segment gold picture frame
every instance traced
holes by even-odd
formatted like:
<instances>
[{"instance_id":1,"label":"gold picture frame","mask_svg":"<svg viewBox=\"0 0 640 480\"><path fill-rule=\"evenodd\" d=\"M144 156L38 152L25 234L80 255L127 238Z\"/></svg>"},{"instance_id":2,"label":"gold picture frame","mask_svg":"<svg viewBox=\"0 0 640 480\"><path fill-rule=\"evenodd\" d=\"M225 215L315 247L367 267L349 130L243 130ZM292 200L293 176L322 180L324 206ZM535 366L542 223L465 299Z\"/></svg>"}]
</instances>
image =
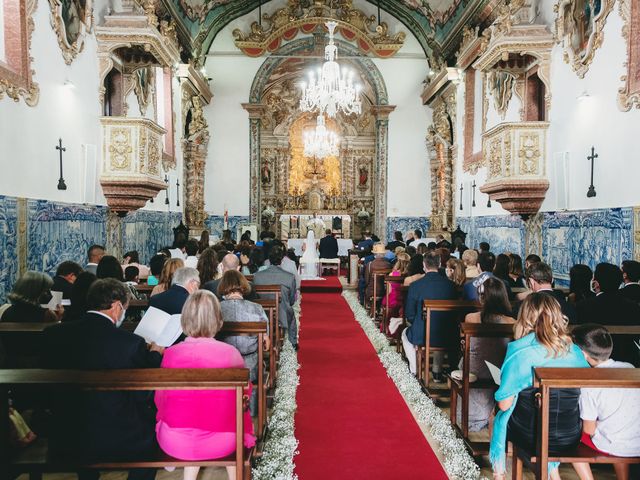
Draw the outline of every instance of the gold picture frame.
<instances>
[{"instance_id":1,"label":"gold picture frame","mask_svg":"<svg viewBox=\"0 0 640 480\"><path fill-rule=\"evenodd\" d=\"M92 31L93 23L93 0L49 0L51 11L51 24L56 34L62 53L64 60L67 65L71 64L76 57L84 48L84 42L86 35Z\"/></svg>"}]
</instances>

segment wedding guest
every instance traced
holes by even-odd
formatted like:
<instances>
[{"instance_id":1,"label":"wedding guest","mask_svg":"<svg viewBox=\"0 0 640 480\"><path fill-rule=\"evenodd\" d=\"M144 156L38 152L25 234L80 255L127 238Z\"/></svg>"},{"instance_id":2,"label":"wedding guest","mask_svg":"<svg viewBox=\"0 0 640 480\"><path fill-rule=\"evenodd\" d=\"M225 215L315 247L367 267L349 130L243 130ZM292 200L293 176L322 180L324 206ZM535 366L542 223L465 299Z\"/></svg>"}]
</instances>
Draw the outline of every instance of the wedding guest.
<instances>
[{"instance_id":1,"label":"wedding guest","mask_svg":"<svg viewBox=\"0 0 640 480\"><path fill-rule=\"evenodd\" d=\"M465 323L503 323L510 324L515 323L511 310L511 306L504 283L496 278L488 278L479 288L479 300L482 306L481 311L467 314L465 318ZM492 377L485 362L485 360L499 367L502 365L508 341L506 338L472 338L470 346L470 372L481 380L491 380ZM485 389L471 389L469 395L468 418L470 431L479 431L487 427L495 407L495 402L493 396L493 391ZM459 368L463 368L461 360Z\"/></svg>"},{"instance_id":2,"label":"wedding guest","mask_svg":"<svg viewBox=\"0 0 640 480\"><path fill-rule=\"evenodd\" d=\"M197 266L200 276L200 284L204 285L211 281L215 280L217 278L218 270L218 261L216 252L211 248L206 248L201 254Z\"/></svg>"},{"instance_id":3,"label":"wedding guest","mask_svg":"<svg viewBox=\"0 0 640 480\"><path fill-rule=\"evenodd\" d=\"M475 278L481 274L477 266L478 260L478 252L473 249L466 249L462 255L462 259L465 264L466 269L465 274L467 281L471 280Z\"/></svg>"},{"instance_id":4,"label":"wedding guest","mask_svg":"<svg viewBox=\"0 0 640 480\"><path fill-rule=\"evenodd\" d=\"M177 314L181 313L183 307L189 296L199 289L200 285L199 274L196 269L188 267L181 267L176 270L172 276L170 288L158 294L151 297L149 301L149 306L157 308L171 315Z\"/></svg>"},{"instance_id":5,"label":"wedding guest","mask_svg":"<svg viewBox=\"0 0 640 480\"><path fill-rule=\"evenodd\" d=\"M170 287L172 283L172 279L175 272L177 270L184 267L184 260L176 258L173 258L166 261L161 272L158 285L154 287L150 295L152 297L160 293L167 291Z\"/></svg>"},{"instance_id":6,"label":"wedding guest","mask_svg":"<svg viewBox=\"0 0 640 480\"><path fill-rule=\"evenodd\" d=\"M88 290L97 279L95 275L89 272L82 272L75 281L73 285L70 297L71 305L64 310L63 322L79 320L88 310L87 299Z\"/></svg>"},{"instance_id":7,"label":"wedding guest","mask_svg":"<svg viewBox=\"0 0 640 480\"><path fill-rule=\"evenodd\" d=\"M574 304L595 296L590 287L593 276L593 271L589 266L582 264L577 264L571 267L569 274L570 278L569 291L568 301Z\"/></svg>"},{"instance_id":8,"label":"wedding guest","mask_svg":"<svg viewBox=\"0 0 640 480\"><path fill-rule=\"evenodd\" d=\"M223 299L220 304L222 317L224 322L269 322L263 307L244 298L251 293L251 286L244 276L236 269L226 270L217 286L217 296ZM231 336L219 337L222 341L237 348L244 360L246 367L250 369L250 380L255 384L258 378L258 337L252 337L246 336ZM253 390L250 404L251 412L255 417L257 410L257 389ZM269 348L269 338L265 337L265 349Z\"/></svg>"},{"instance_id":9,"label":"wedding guest","mask_svg":"<svg viewBox=\"0 0 640 480\"><path fill-rule=\"evenodd\" d=\"M116 257L109 255L104 255L98 264L96 271L96 275L99 279L112 278L124 282L124 277L122 268L119 262Z\"/></svg>"},{"instance_id":10,"label":"wedding guest","mask_svg":"<svg viewBox=\"0 0 640 480\"><path fill-rule=\"evenodd\" d=\"M526 288L526 284L524 276L523 268L522 259L518 254L513 253L509 255L509 268L510 288Z\"/></svg>"},{"instance_id":11,"label":"wedding guest","mask_svg":"<svg viewBox=\"0 0 640 480\"><path fill-rule=\"evenodd\" d=\"M186 257L184 261L186 266L184 267L197 268L198 261L198 257L197 257L199 246L198 242L194 238L187 241L185 247L185 251Z\"/></svg>"},{"instance_id":12,"label":"wedding guest","mask_svg":"<svg viewBox=\"0 0 640 480\"><path fill-rule=\"evenodd\" d=\"M57 268L55 277L53 279L53 285L51 289L53 291L58 291L63 293L63 299L69 299L70 297L72 287L78 276L83 271L80 265L72 261L63 261Z\"/></svg>"},{"instance_id":13,"label":"wedding guest","mask_svg":"<svg viewBox=\"0 0 640 480\"><path fill-rule=\"evenodd\" d=\"M99 262L105 254L105 250L104 246L95 244L90 246L87 252L88 262L84 269L86 271L96 274L96 270Z\"/></svg>"},{"instance_id":14,"label":"wedding guest","mask_svg":"<svg viewBox=\"0 0 640 480\"><path fill-rule=\"evenodd\" d=\"M193 391L168 391L156 391L157 421L156 429L158 443L164 452L178 459L195 461L200 460L222 458L234 453L236 448L235 419L235 392L231 390ZM245 368L245 364L239 351L234 347L214 338L220 329L223 322L219 303L214 294L206 290L199 290L188 299L183 308L181 319L182 328L187 337L184 341L165 350L161 368ZM244 425L244 446L251 447L256 444L249 412L245 412ZM184 467L184 480L196 480L200 467ZM230 480L236 477L235 467L227 467L227 472Z\"/></svg>"},{"instance_id":15,"label":"wedding guest","mask_svg":"<svg viewBox=\"0 0 640 480\"><path fill-rule=\"evenodd\" d=\"M506 452L507 438L519 447L529 451L535 451L536 439L536 391L532 387L532 369L537 367L586 368L588 364L578 347L573 344L558 302L550 295L537 292L529 295L523 302L515 327L514 341L509 344L501 372L501 382L495 396L499 409L494 422L490 448L490 458L496 480L504 480L506 468ZM549 438L549 450L557 451L574 447L580 440L580 422L578 404L579 391L575 389L553 389L552 394L549 429L553 433ZM560 480L557 463L549 463L551 480Z\"/></svg>"},{"instance_id":16,"label":"wedding guest","mask_svg":"<svg viewBox=\"0 0 640 480\"><path fill-rule=\"evenodd\" d=\"M51 299L51 288L53 285L53 280L47 275L43 273L34 271L28 271L18 279L11 292L8 296L11 306L5 310L0 318L1 322L21 323L25 322L29 323L36 322L53 322L58 321L63 317L64 309L60 304L54 312L45 306Z\"/></svg>"},{"instance_id":17,"label":"wedding guest","mask_svg":"<svg viewBox=\"0 0 640 480\"><path fill-rule=\"evenodd\" d=\"M147 266L140 263L138 251L134 250L128 252L124 255L122 267L123 271L129 266L136 266L139 270L139 279L147 279L150 274L150 270Z\"/></svg>"},{"instance_id":18,"label":"wedding guest","mask_svg":"<svg viewBox=\"0 0 640 480\"><path fill-rule=\"evenodd\" d=\"M221 241L224 245L227 250L230 251L234 251L235 249L235 243L232 238L231 231L232 230L225 229L227 230L223 230L223 235Z\"/></svg>"},{"instance_id":19,"label":"wedding guest","mask_svg":"<svg viewBox=\"0 0 640 480\"><path fill-rule=\"evenodd\" d=\"M411 258L408 266L406 276L403 283L404 286L408 286L412 283L424 277L425 274L423 261L424 257L419 254L414 254Z\"/></svg>"},{"instance_id":20,"label":"wedding guest","mask_svg":"<svg viewBox=\"0 0 640 480\"><path fill-rule=\"evenodd\" d=\"M388 294L383 297L382 304L383 306L387 306L387 297L388 299L388 308L390 317L398 317L403 306L402 303L401 286L397 283L391 283ZM407 274L410 262L410 258L408 254L402 252L397 254L396 261L393 266L392 270L389 275L392 276L404 276Z\"/></svg>"},{"instance_id":21,"label":"wedding guest","mask_svg":"<svg viewBox=\"0 0 640 480\"><path fill-rule=\"evenodd\" d=\"M621 295L626 298L640 304L640 262L633 260L626 260L622 262L621 268L623 275L623 286L621 289Z\"/></svg>"},{"instance_id":22,"label":"wedding guest","mask_svg":"<svg viewBox=\"0 0 640 480\"><path fill-rule=\"evenodd\" d=\"M152 257L150 261L150 274L146 281L149 286L154 286L158 285L160 276L165 263L168 257L162 254L157 254Z\"/></svg>"},{"instance_id":23,"label":"wedding guest","mask_svg":"<svg viewBox=\"0 0 640 480\"><path fill-rule=\"evenodd\" d=\"M201 234L200 239L198 242L198 254L201 254L205 249L209 248L210 238L208 230L203 230Z\"/></svg>"},{"instance_id":24,"label":"wedding guest","mask_svg":"<svg viewBox=\"0 0 640 480\"><path fill-rule=\"evenodd\" d=\"M456 286L460 294L464 285L466 281L466 268L464 262L455 258L449 258L446 263L445 270L446 275Z\"/></svg>"},{"instance_id":25,"label":"wedding guest","mask_svg":"<svg viewBox=\"0 0 640 480\"><path fill-rule=\"evenodd\" d=\"M525 259L525 271L534 263L538 263L542 261L541 257L535 254L529 254Z\"/></svg>"}]
</instances>

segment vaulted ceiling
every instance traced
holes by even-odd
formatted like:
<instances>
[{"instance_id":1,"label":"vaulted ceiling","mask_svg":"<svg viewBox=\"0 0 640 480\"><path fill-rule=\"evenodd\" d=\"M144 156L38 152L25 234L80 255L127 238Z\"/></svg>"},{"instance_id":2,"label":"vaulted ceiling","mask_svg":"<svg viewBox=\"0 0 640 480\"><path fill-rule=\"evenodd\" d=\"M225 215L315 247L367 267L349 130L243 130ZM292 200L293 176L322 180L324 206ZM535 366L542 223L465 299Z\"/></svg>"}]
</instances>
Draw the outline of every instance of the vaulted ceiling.
<instances>
[{"instance_id":1,"label":"vaulted ceiling","mask_svg":"<svg viewBox=\"0 0 640 480\"><path fill-rule=\"evenodd\" d=\"M483 21L488 17L496 4L505 0L367 0L367 2L398 19L418 40L427 56L432 59L447 59L456 51L463 26L469 24L474 25ZM217 34L233 20L251 12L261 4L263 12L270 12L270 4L276 4L269 0L163 0L164 5L178 22L179 36L195 58L207 53ZM304 7L314 4L314 0L288 0L289 4L295 4ZM333 0L336 6L348 0Z\"/></svg>"}]
</instances>

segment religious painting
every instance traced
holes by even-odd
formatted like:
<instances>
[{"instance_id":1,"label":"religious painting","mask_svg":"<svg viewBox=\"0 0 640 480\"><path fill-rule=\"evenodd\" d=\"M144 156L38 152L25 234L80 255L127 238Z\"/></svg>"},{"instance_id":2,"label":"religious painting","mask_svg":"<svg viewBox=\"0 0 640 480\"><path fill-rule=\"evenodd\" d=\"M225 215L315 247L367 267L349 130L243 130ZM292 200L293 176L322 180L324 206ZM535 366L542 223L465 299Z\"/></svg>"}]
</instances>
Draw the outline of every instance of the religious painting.
<instances>
[{"instance_id":1,"label":"religious painting","mask_svg":"<svg viewBox=\"0 0 640 480\"><path fill-rule=\"evenodd\" d=\"M618 96L618 105L622 111L628 111L633 107L640 108L640 0L619 0L619 6L620 14L624 22L622 34L627 44L627 50L626 71L622 79L624 85L620 88Z\"/></svg>"},{"instance_id":2,"label":"religious painting","mask_svg":"<svg viewBox=\"0 0 640 480\"><path fill-rule=\"evenodd\" d=\"M51 11L51 23L56 33L61 50L66 64L70 64L78 54L82 51L86 34L91 32L93 21L93 0L49 0Z\"/></svg>"},{"instance_id":3,"label":"religious painting","mask_svg":"<svg viewBox=\"0 0 640 480\"><path fill-rule=\"evenodd\" d=\"M142 116L146 115L146 111L152 99L152 94L154 89L155 75L153 67L143 67L134 71L133 76L134 87L133 88L138 101L140 112Z\"/></svg>"},{"instance_id":4,"label":"religious painting","mask_svg":"<svg viewBox=\"0 0 640 480\"><path fill-rule=\"evenodd\" d=\"M494 102L494 106L499 115L504 119L513 93L516 82L516 78L510 73L502 71L491 71L488 76L488 85Z\"/></svg>"},{"instance_id":5,"label":"religious painting","mask_svg":"<svg viewBox=\"0 0 640 480\"><path fill-rule=\"evenodd\" d=\"M555 7L557 12L556 27L558 42L563 45L565 61L570 64L580 78L584 77L593 59L596 50L602 44L604 35L603 30L606 19L613 7L614 0L561 0Z\"/></svg>"}]
</instances>

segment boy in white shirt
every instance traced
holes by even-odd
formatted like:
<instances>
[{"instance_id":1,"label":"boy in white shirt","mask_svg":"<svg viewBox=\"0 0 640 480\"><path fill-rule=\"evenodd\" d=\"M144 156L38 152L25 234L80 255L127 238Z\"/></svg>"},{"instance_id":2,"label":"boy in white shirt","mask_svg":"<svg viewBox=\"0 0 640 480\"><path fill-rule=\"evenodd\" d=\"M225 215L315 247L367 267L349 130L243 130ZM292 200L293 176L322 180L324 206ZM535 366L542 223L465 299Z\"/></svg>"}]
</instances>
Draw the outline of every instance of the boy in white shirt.
<instances>
[{"instance_id":1,"label":"boy in white shirt","mask_svg":"<svg viewBox=\"0 0 640 480\"><path fill-rule=\"evenodd\" d=\"M621 457L633 457L640 456L640 389L622 388L582 388L580 398L580 413L583 423L583 434L581 442L598 452ZM610 359L613 343L611 336L603 326L592 324L577 326L573 331L574 342L582 351L588 363L595 368L635 368L631 364ZM573 465L581 480L594 480L589 463L574 463ZM613 464L618 480L629 480L629 464Z\"/></svg>"}]
</instances>

